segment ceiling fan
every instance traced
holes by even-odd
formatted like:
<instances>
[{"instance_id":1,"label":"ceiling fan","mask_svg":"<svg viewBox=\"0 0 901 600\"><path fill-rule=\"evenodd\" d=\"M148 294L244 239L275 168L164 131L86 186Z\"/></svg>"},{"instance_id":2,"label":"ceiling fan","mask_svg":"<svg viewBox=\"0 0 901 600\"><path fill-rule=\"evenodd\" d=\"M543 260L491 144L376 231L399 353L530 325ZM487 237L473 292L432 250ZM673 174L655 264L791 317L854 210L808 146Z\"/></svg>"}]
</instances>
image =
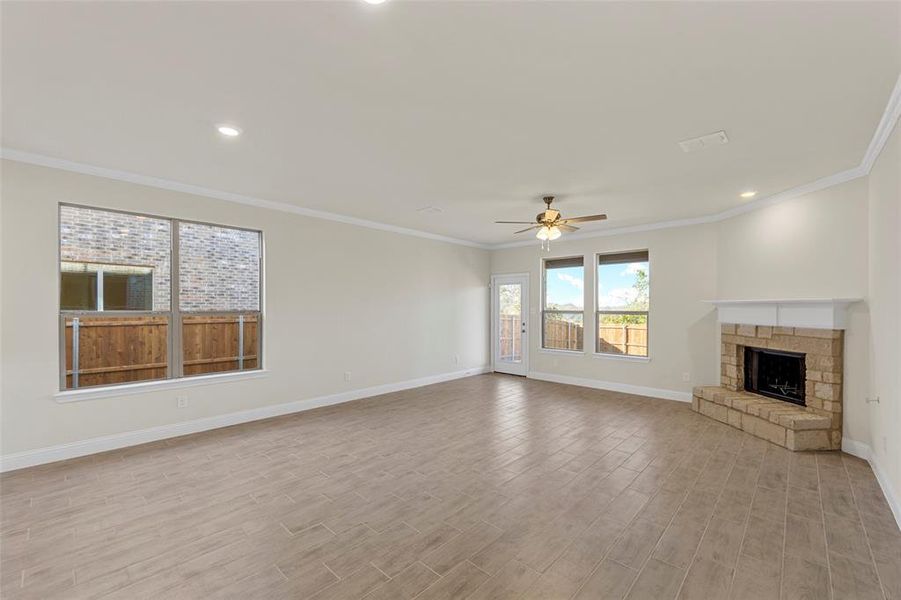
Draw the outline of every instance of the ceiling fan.
<instances>
[{"instance_id":1,"label":"ceiling fan","mask_svg":"<svg viewBox=\"0 0 901 600\"><path fill-rule=\"evenodd\" d=\"M529 224L533 226L514 232L517 234L536 229L536 237L544 243L559 238L563 232L572 232L580 229L571 224L576 223L604 220L607 218L606 214L591 215L571 218L561 218L561 212L551 207L554 196L545 196L543 200L547 206L546 210L538 214L534 222L528 221L494 221L500 224Z\"/></svg>"}]
</instances>

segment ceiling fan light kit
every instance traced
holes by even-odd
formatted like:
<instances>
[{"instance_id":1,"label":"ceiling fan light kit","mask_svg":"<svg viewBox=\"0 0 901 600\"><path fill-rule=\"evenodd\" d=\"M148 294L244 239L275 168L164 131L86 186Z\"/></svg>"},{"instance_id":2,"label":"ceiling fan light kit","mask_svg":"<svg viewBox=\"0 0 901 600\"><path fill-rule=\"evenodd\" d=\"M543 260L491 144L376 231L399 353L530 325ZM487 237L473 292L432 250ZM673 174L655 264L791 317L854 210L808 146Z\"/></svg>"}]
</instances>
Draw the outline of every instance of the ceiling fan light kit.
<instances>
[{"instance_id":1,"label":"ceiling fan light kit","mask_svg":"<svg viewBox=\"0 0 901 600\"><path fill-rule=\"evenodd\" d=\"M543 200L547 206L546 210L538 214L533 225L514 233L517 234L536 229L536 238L541 240L543 249L549 250L549 242L560 238L563 232L573 232L579 229L571 223L603 220L607 218L605 214L591 215L566 219L562 218L560 211L550 208L555 196L545 196ZM529 224L534 222L521 221L496 221L496 223L507 224Z\"/></svg>"}]
</instances>

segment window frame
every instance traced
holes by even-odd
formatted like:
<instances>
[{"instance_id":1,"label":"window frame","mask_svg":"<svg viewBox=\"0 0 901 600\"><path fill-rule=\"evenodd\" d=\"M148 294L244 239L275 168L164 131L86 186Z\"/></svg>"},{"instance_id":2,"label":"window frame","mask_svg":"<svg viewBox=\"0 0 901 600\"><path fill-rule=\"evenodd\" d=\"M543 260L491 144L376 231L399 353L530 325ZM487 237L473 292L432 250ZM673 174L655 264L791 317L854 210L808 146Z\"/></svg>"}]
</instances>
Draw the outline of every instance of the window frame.
<instances>
[{"instance_id":1,"label":"window frame","mask_svg":"<svg viewBox=\"0 0 901 600\"><path fill-rule=\"evenodd\" d=\"M594 352L595 356L606 358L611 358L624 360L647 361L651 360L650 312L652 291L650 281L650 251L646 248L625 250L606 252L599 252L594 254L594 315L595 319L594 328L595 347ZM647 258L649 276L648 299L648 311L601 309L599 299L601 257L634 255L643 252ZM621 315L644 315L647 325L647 354L643 356L631 354L619 354L600 351L600 328L602 315L608 314ZM639 261L624 261L618 264L626 264Z\"/></svg>"},{"instance_id":2,"label":"window frame","mask_svg":"<svg viewBox=\"0 0 901 600\"><path fill-rule=\"evenodd\" d=\"M263 363L264 313L264 231L251 228L110 208L59 201L57 209L57 301L59 320L59 372L60 380L58 395L98 392L97 397L107 396L103 391L117 388L166 384L190 381L200 378L231 376L265 371ZM169 310L63 310L62 305L62 242L61 231L63 207L99 211L167 221L170 227L170 240L169 263L170 271ZM185 223L251 232L259 236L259 257L258 310L212 311L183 311L180 307L180 279L179 224ZM143 316L167 317L167 329L166 378L161 378L100 385L83 388L78 386L78 369L74 368L74 361L77 357L77 345L73 343L73 387L67 388L66 349L66 319L97 316L116 317ZM183 316L226 316L255 315L257 322L256 367L244 368L241 360L238 369L230 371L184 375L184 354L182 334Z\"/></svg>"},{"instance_id":3,"label":"window frame","mask_svg":"<svg viewBox=\"0 0 901 600\"><path fill-rule=\"evenodd\" d=\"M585 353L585 327L586 315L584 293L584 285L586 277L585 266L585 255L574 254L556 257L542 257L541 262L541 327L540 340L541 338L540 350L544 352L561 353L576 355ZM583 288L583 307L581 311L574 311L551 309L547 309L547 264L551 262L569 260L575 260L577 259L581 260ZM551 348L546 346L546 317L548 313L561 314L581 314L582 318L583 338L582 349L573 349Z\"/></svg>"}]
</instances>

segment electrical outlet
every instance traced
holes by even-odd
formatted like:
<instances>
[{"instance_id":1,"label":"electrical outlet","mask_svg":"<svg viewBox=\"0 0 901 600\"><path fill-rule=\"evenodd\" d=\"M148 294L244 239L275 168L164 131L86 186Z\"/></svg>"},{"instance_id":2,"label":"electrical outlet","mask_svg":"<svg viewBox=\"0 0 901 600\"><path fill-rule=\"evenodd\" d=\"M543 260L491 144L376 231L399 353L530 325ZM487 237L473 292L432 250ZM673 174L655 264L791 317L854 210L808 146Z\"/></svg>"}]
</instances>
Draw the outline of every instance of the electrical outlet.
<instances>
[{"instance_id":1,"label":"electrical outlet","mask_svg":"<svg viewBox=\"0 0 901 600\"><path fill-rule=\"evenodd\" d=\"M689 372L683 372L682 375L682 381L685 382L690 382L691 379L690 374Z\"/></svg>"},{"instance_id":2,"label":"electrical outlet","mask_svg":"<svg viewBox=\"0 0 901 600\"><path fill-rule=\"evenodd\" d=\"M460 356L457 354L455 354L454 357L454 364L459 364L460 362Z\"/></svg>"},{"instance_id":3,"label":"electrical outlet","mask_svg":"<svg viewBox=\"0 0 901 600\"><path fill-rule=\"evenodd\" d=\"M346 371L345 373L344 371L344 381L346 382L350 382L352 377L352 375L350 371Z\"/></svg>"},{"instance_id":4,"label":"electrical outlet","mask_svg":"<svg viewBox=\"0 0 901 600\"><path fill-rule=\"evenodd\" d=\"M188 404L188 400L187 396L177 396L176 398L177 408L187 408Z\"/></svg>"}]
</instances>

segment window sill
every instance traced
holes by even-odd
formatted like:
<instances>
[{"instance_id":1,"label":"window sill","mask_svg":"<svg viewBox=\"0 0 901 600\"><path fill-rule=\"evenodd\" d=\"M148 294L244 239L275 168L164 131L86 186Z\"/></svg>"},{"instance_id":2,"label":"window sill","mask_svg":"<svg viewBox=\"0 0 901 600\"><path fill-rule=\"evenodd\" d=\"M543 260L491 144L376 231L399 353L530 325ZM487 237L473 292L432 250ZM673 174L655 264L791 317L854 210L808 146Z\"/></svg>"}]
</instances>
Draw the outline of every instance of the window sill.
<instances>
[{"instance_id":1,"label":"window sill","mask_svg":"<svg viewBox=\"0 0 901 600\"><path fill-rule=\"evenodd\" d=\"M545 348L541 347L543 348L539 348L539 352L551 354L557 354L575 356L583 355L585 354L584 350L574 350L552 349Z\"/></svg>"},{"instance_id":2,"label":"window sill","mask_svg":"<svg viewBox=\"0 0 901 600\"><path fill-rule=\"evenodd\" d=\"M196 376L173 379L141 382L109 386L99 386L95 388L88 388L56 392L53 396L54 400L59 403L65 403L154 392L172 389L179 389L267 377L270 371L264 369L255 369L255 370Z\"/></svg>"},{"instance_id":3,"label":"window sill","mask_svg":"<svg viewBox=\"0 0 901 600\"><path fill-rule=\"evenodd\" d=\"M619 355L615 354L594 352L593 356L597 358L633 362L646 363L651 361L650 357L623 355Z\"/></svg>"}]
</instances>

